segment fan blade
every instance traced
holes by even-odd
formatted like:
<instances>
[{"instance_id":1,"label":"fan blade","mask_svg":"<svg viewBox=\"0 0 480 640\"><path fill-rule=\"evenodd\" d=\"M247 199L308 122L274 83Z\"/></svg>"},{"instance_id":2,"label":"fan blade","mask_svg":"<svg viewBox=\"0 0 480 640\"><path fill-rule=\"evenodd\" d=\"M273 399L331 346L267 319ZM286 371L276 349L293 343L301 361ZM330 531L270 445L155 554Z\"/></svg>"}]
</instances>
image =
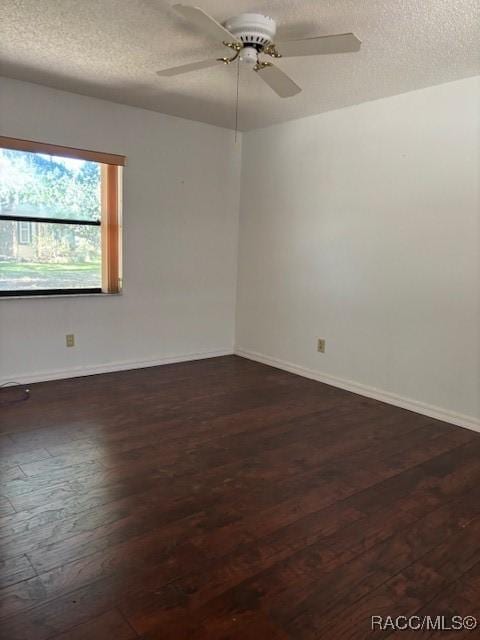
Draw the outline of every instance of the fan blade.
<instances>
[{"instance_id":1,"label":"fan blade","mask_svg":"<svg viewBox=\"0 0 480 640\"><path fill-rule=\"evenodd\" d=\"M179 4L175 4L172 8L180 15L212 37L219 41L239 42L236 37L232 34L217 21L201 9L197 7L190 6Z\"/></svg>"},{"instance_id":2,"label":"fan blade","mask_svg":"<svg viewBox=\"0 0 480 640\"><path fill-rule=\"evenodd\" d=\"M290 77L277 67L270 63L267 64L267 65L258 69L255 69L261 78L281 97L290 97L299 93L301 89Z\"/></svg>"},{"instance_id":3,"label":"fan blade","mask_svg":"<svg viewBox=\"0 0 480 640\"><path fill-rule=\"evenodd\" d=\"M354 34L350 33L334 35L316 37L299 40L292 40L276 43L278 50L282 57L304 56L315 55L355 52L360 49L361 43Z\"/></svg>"},{"instance_id":4,"label":"fan blade","mask_svg":"<svg viewBox=\"0 0 480 640\"><path fill-rule=\"evenodd\" d=\"M216 59L211 59L203 61L196 62L183 65L158 71L156 75L163 76L173 76L177 75L207 68L214 66L220 62Z\"/></svg>"}]
</instances>

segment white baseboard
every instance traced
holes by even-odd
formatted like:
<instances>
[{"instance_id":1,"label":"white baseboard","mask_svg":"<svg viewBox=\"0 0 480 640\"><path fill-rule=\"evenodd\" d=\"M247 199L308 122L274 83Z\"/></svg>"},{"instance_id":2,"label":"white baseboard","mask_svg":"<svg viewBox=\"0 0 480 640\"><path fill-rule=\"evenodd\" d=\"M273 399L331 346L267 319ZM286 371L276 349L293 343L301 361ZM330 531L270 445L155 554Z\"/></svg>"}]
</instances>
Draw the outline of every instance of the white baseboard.
<instances>
[{"instance_id":1,"label":"white baseboard","mask_svg":"<svg viewBox=\"0 0 480 640\"><path fill-rule=\"evenodd\" d=\"M246 358L333 386L364 396L371 398L452 424L480 432L480 419L474 417L456 413L412 399L399 396L390 392L346 379L336 377L259 353L236 347L235 354Z\"/></svg>"},{"instance_id":2,"label":"white baseboard","mask_svg":"<svg viewBox=\"0 0 480 640\"><path fill-rule=\"evenodd\" d=\"M234 354L232 349L224 349L205 352L184 354L137 361L126 361L105 363L89 366L81 366L60 370L41 371L18 375L13 375L8 378L0 379L0 384L13 381L23 384L85 376L127 370L144 368L167 364L197 360Z\"/></svg>"}]
</instances>

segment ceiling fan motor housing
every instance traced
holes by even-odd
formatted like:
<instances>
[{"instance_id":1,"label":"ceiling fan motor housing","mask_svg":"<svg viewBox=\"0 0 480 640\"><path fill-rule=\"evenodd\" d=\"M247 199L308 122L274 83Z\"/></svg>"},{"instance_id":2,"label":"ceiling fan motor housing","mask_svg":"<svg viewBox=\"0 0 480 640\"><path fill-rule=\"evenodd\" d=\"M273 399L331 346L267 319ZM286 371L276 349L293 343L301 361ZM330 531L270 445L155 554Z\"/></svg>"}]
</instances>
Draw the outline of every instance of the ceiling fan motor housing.
<instances>
[{"instance_id":1,"label":"ceiling fan motor housing","mask_svg":"<svg viewBox=\"0 0 480 640\"><path fill-rule=\"evenodd\" d=\"M276 23L272 18L260 14L250 13L246 13L228 19L224 24L225 28L233 34L239 40L243 43L246 48L251 48L259 52L266 46L272 42L276 32ZM252 54L247 54L248 59ZM244 61L249 62L249 60Z\"/></svg>"}]
</instances>

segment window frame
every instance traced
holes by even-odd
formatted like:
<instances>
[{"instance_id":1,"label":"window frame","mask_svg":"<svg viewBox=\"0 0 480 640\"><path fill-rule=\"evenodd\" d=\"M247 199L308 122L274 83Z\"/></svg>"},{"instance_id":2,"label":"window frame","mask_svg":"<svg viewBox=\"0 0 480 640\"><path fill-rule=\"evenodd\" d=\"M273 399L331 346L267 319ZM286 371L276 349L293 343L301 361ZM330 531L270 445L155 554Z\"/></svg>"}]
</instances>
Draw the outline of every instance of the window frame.
<instances>
[{"instance_id":1,"label":"window frame","mask_svg":"<svg viewBox=\"0 0 480 640\"><path fill-rule=\"evenodd\" d=\"M28 220L18 221L18 243L24 246L29 246L32 242L32 222ZM24 235L25 231L28 239L24 239Z\"/></svg>"},{"instance_id":2,"label":"window frame","mask_svg":"<svg viewBox=\"0 0 480 640\"><path fill-rule=\"evenodd\" d=\"M36 216L25 216L0 214L0 220L16 222L20 225L22 222L90 226L100 226L101 240L101 254L102 286L98 288L24 289L0 291L0 298L71 295L100 294L120 294L122 286L121 261L121 198L122 170L126 163L125 156L56 145L0 136L0 148L19 151L80 159L101 164L101 215L99 220L79 220L63 218L48 218Z\"/></svg>"}]
</instances>

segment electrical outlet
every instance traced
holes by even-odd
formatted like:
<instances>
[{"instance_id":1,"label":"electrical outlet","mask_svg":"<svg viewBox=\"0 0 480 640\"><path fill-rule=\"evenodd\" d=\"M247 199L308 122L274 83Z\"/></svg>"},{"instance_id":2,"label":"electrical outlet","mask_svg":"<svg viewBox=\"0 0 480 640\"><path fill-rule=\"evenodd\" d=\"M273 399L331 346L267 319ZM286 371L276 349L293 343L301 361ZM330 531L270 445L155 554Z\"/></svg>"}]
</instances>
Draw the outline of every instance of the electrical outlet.
<instances>
[{"instance_id":1,"label":"electrical outlet","mask_svg":"<svg viewBox=\"0 0 480 640\"><path fill-rule=\"evenodd\" d=\"M326 343L325 339L319 338L317 342L317 351L320 353L325 353L325 347Z\"/></svg>"},{"instance_id":2,"label":"electrical outlet","mask_svg":"<svg viewBox=\"0 0 480 640\"><path fill-rule=\"evenodd\" d=\"M75 345L75 339L74 334L66 334L66 347L74 347Z\"/></svg>"}]
</instances>

